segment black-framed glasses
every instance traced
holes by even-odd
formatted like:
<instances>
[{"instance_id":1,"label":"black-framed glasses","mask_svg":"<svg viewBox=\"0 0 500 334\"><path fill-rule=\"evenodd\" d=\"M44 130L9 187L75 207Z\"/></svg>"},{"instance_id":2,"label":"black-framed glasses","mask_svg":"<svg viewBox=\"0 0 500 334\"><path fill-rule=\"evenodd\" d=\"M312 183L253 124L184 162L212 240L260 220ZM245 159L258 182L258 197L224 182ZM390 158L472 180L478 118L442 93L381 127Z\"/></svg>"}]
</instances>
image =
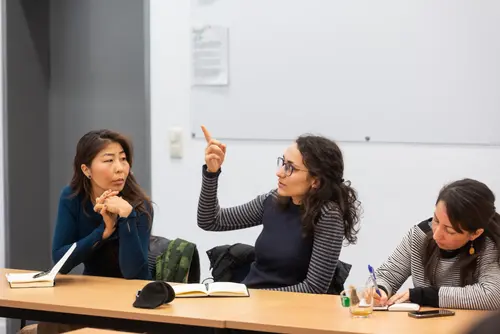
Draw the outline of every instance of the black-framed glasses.
<instances>
[{"instance_id":1,"label":"black-framed glasses","mask_svg":"<svg viewBox=\"0 0 500 334\"><path fill-rule=\"evenodd\" d=\"M277 164L278 168L282 168L283 166L285 174L287 177L292 175L294 171L305 171L305 170L297 168L298 167L293 166L293 164L285 161L284 157L278 157L277 160Z\"/></svg>"}]
</instances>

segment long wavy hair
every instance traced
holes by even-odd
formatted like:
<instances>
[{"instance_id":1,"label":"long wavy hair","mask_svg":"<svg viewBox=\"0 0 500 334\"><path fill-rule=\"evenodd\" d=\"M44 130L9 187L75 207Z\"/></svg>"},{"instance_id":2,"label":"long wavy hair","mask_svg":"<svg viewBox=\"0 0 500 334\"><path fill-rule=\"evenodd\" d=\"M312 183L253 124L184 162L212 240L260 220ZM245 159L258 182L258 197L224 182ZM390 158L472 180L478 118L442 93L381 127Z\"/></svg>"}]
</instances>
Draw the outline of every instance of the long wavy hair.
<instances>
[{"instance_id":1,"label":"long wavy hair","mask_svg":"<svg viewBox=\"0 0 500 334\"><path fill-rule=\"evenodd\" d=\"M105 129L87 132L80 140L77 145L73 165L73 175L70 184L73 197L81 196L83 204L91 200L92 192L91 180L86 177L80 168L83 163L90 168L92 162L98 153L111 143L117 143L121 145L131 169L133 164L133 148L130 140L119 133ZM143 213L147 215L151 226L152 223L152 214L153 212L152 203L150 199L138 184L133 173L129 173L122 191L120 195L132 205L138 213Z\"/></svg>"},{"instance_id":2,"label":"long wavy hair","mask_svg":"<svg viewBox=\"0 0 500 334\"><path fill-rule=\"evenodd\" d=\"M495 196L491 190L483 183L472 179L462 179L444 186L439 193L436 204L441 201L445 204L447 215L454 230L458 233L473 233L480 229L484 229L483 233L473 241L475 252L472 256L468 252L469 247L462 247L458 255L458 259L454 264L460 268L460 281L461 287L475 283L474 274L476 270L478 258L484 251L486 238L490 238L495 243L498 249L500 245L500 217L495 208ZM436 267L440 257L439 248L434 240L432 231L429 230L423 254L424 274L432 285L436 285ZM500 261L500 249L498 255Z\"/></svg>"},{"instance_id":3,"label":"long wavy hair","mask_svg":"<svg viewBox=\"0 0 500 334\"><path fill-rule=\"evenodd\" d=\"M343 177L344 169L343 155L337 144L333 141L322 136L304 135L297 138L296 143L299 150L303 158L303 163L308 170L309 176L317 178L319 185L317 188L310 188L303 198L301 203L303 228L306 235L313 233L315 226L319 219L322 207L329 202L335 202L340 209L343 218L344 226L344 240L349 244L355 244L357 240L357 234L359 231L360 209L360 203L357 198L357 193L351 185L351 181L344 181ZM278 200L282 207L290 204L290 198L286 197L278 196Z\"/></svg>"}]
</instances>

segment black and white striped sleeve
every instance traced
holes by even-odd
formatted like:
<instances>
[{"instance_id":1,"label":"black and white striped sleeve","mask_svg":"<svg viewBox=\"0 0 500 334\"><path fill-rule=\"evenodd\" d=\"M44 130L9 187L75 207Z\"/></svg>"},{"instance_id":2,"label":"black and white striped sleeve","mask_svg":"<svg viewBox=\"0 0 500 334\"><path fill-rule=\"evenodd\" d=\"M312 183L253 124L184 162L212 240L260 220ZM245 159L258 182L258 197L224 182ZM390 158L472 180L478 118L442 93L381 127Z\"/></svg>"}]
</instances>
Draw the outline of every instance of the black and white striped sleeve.
<instances>
[{"instance_id":1,"label":"black and white striped sleeve","mask_svg":"<svg viewBox=\"0 0 500 334\"><path fill-rule=\"evenodd\" d=\"M462 309L485 310L496 310L500 309L500 265L498 259L498 250L492 241L487 240L485 247L481 255L478 259L478 279L477 283L463 287L447 287L441 286L439 290L439 306L442 307Z\"/></svg>"},{"instance_id":2,"label":"black and white striped sleeve","mask_svg":"<svg viewBox=\"0 0 500 334\"><path fill-rule=\"evenodd\" d=\"M337 265L342 246L344 235L344 228L343 219L336 203L331 202L322 207L320 218L315 227L314 231L312 252L307 274L305 280L298 284L290 286L272 289L269 290L294 292L322 294L327 292L333 278Z\"/></svg>"},{"instance_id":3,"label":"black and white striped sleeve","mask_svg":"<svg viewBox=\"0 0 500 334\"><path fill-rule=\"evenodd\" d=\"M411 247L413 235L415 231L415 226L403 237L403 239L386 261L376 271L377 284L385 289L389 297L398 291L402 285L411 275Z\"/></svg>"},{"instance_id":4,"label":"black and white striped sleeve","mask_svg":"<svg viewBox=\"0 0 500 334\"><path fill-rule=\"evenodd\" d=\"M198 226L204 230L209 231L226 231L243 229L253 227L262 224L264 201L271 193L264 194L245 204L228 208L220 208L217 197L218 178L220 173L220 169L217 173L210 173L206 170L206 166L203 166L203 175L201 192L198 205L197 218Z\"/></svg>"}]
</instances>

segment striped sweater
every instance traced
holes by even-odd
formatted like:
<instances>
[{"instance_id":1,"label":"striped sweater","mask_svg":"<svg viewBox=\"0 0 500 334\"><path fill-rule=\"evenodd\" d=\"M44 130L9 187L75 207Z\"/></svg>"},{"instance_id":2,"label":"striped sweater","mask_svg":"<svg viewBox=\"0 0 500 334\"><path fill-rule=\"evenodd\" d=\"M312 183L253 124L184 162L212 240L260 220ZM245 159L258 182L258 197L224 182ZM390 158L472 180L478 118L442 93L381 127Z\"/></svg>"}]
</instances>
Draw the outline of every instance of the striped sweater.
<instances>
[{"instance_id":1,"label":"striped sweater","mask_svg":"<svg viewBox=\"0 0 500 334\"><path fill-rule=\"evenodd\" d=\"M326 293L332 281L341 249L344 235L344 224L337 205L332 202L324 206L312 236L304 237L303 232L300 207L292 204L286 209L278 208L275 201L277 194L276 190L264 194L245 204L228 208L221 208L218 203L217 195L218 179L220 172L214 173L209 173L204 165L202 186L198 208L198 226L207 231L226 231L243 229L263 225L262 231L255 243L255 260L252 264L247 278L243 281L248 287L284 291L310 293Z\"/></svg>"},{"instance_id":2,"label":"striped sweater","mask_svg":"<svg viewBox=\"0 0 500 334\"><path fill-rule=\"evenodd\" d=\"M431 219L411 228L399 245L388 259L376 272L378 285L382 287L387 292L389 296L395 293L411 275L415 289L410 289L410 301L415 302L422 301L421 297L414 301L415 290L419 290L428 295L424 299L435 301L428 303L424 302L419 304L440 307L461 309L492 310L500 309L500 267L497 248L490 238L486 238L485 247L479 256L475 276L476 284L460 287L460 275L459 268L454 264L458 256L441 256L436 267L436 286L430 286L429 280L424 275L424 268L422 256L426 240L426 232L430 231ZM435 291L435 297L429 297L429 291Z\"/></svg>"}]
</instances>

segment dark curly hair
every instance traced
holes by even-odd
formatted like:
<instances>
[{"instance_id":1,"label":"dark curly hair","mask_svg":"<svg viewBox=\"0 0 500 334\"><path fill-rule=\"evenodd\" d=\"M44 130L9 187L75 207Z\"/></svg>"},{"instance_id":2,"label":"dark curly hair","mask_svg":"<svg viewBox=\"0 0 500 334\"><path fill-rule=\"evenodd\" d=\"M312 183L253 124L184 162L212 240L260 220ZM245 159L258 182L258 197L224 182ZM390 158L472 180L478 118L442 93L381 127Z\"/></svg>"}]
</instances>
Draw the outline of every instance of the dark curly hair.
<instances>
[{"instance_id":1,"label":"dark curly hair","mask_svg":"<svg viewBox=\"0 0 500 334\"><path fill-rule=\"evenodd\" d=\"M303 213L302 220L305 234L309 234L313 232L316 224L320 216L322 207L329 202L335 202L338 206L341 212L344 223L344 239L349 244L355 244L357 240L357 234L359 230L360 210L361 206L357 198L357 194L350 181L344 181L343 177L344 169L343 155L337 144L333 141L322 136L304 135L297 138L296 143L299 150L303 158L303 162L310 176L317 178L319 185L317 188L311 188L305 195L302 201L301 205ZM279 202L283 205L290 202L288 198L279 198Z\"/></svg>"}]
</instances>

